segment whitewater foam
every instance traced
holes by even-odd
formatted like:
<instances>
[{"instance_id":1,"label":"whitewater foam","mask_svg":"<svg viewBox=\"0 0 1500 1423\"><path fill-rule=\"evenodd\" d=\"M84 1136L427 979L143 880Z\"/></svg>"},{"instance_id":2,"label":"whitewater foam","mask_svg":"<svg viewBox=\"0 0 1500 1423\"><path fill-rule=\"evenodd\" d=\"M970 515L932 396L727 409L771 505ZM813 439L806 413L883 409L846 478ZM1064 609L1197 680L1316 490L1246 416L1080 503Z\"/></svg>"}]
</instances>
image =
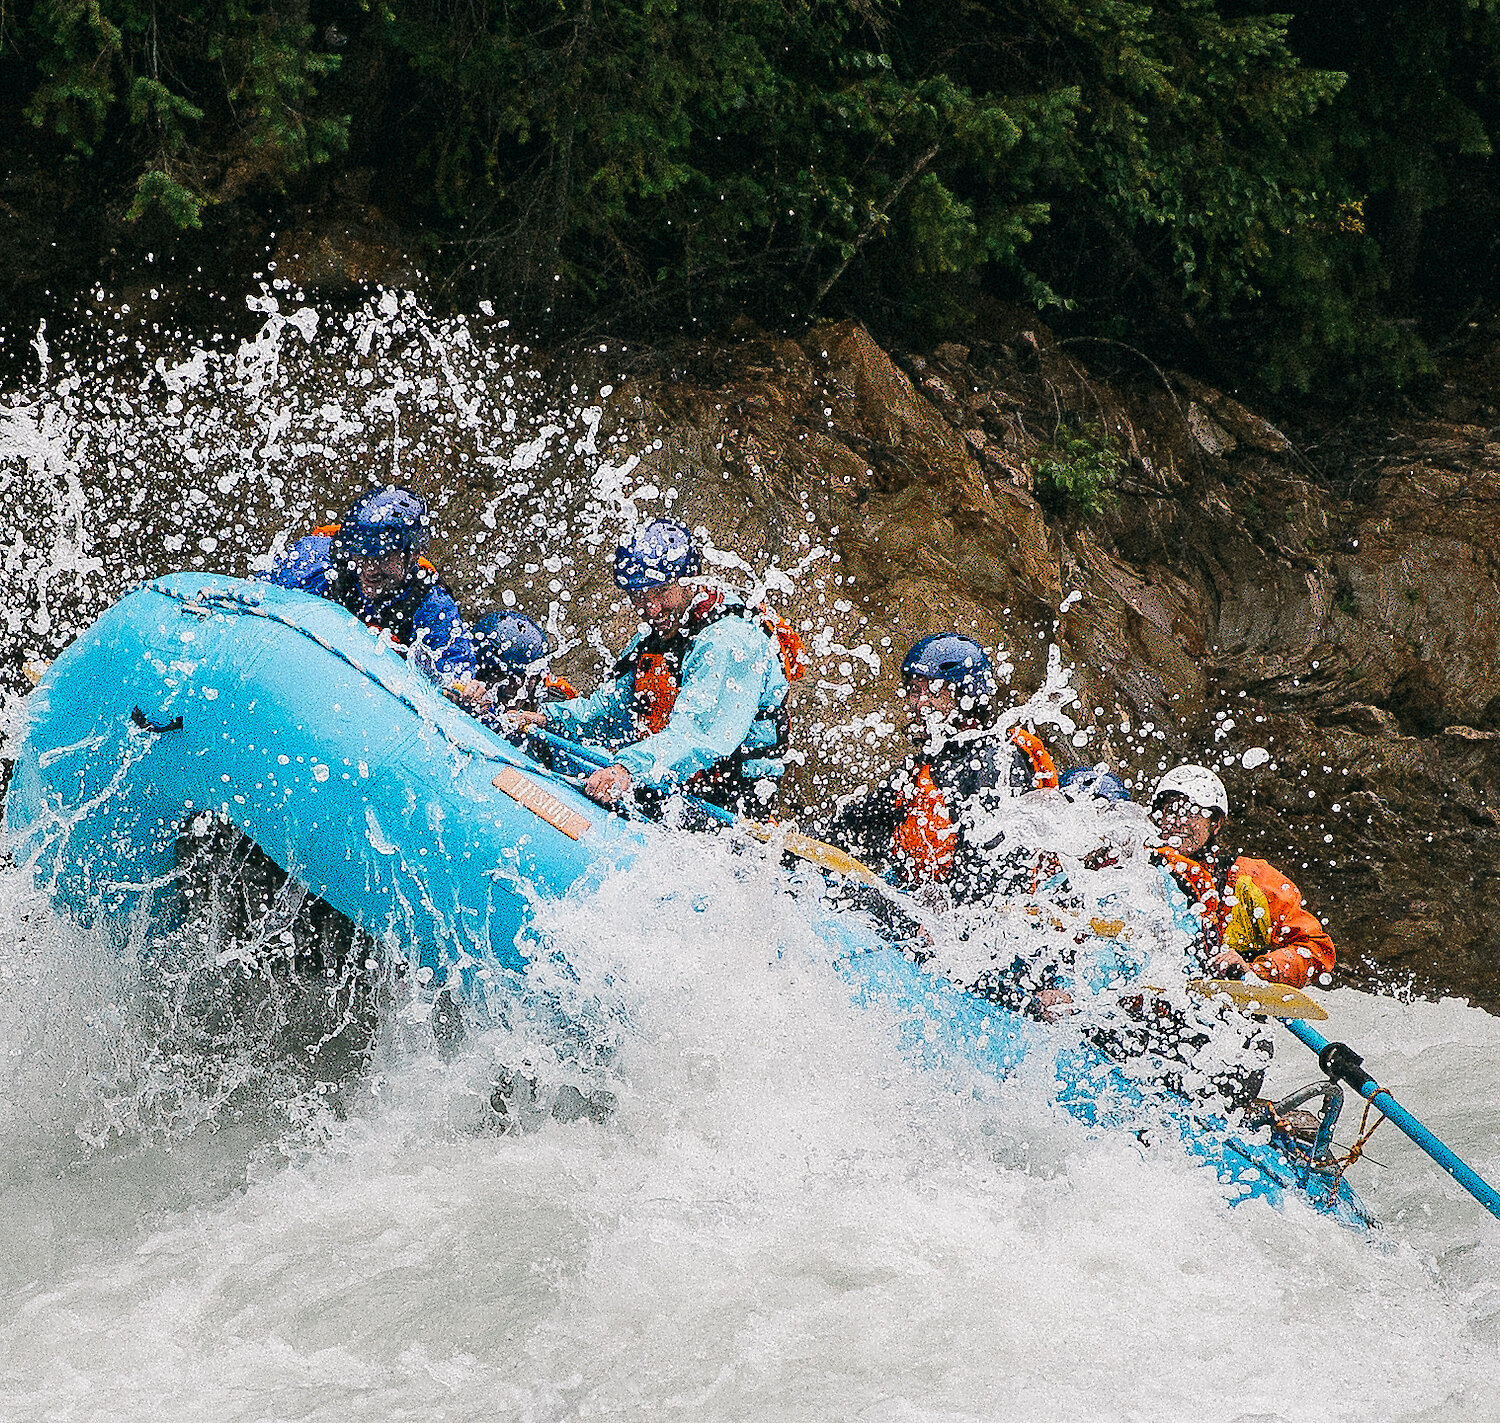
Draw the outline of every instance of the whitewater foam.
<instances>
[{"instance_id":1,"label":"whitewater foam","mask_svg":"<svg viewBox=\"0 0 1500 1423\"><path fill-rule=\"evenodd\" d=\"M314 1112L315 1126L208 1120L195 1131L92 1146L71 1134L102 1082L93 1069L112 1030L99 1014L126 986L92 966L90 945L8 884L5 912L35 926L5 958L9 984L52 982L53 1011L4 1025L9 1097L30 1115L33 1149L10 1162L0 1263L8 1322L0 1333L0 1412L18 1418L364 1419L513 1417L1181 1419L1492 1418L1500 1228L1413 1153L1382 1137L1358 1182L1386 1227L1367 1240L1300 1206L1228 1208L1213 1174L1126 1136L1092 1135L1053 1108L1044 1076L990 1084L912 1068L887 1017L851 1007L793 892L767 862L676 838L650 873L611 874L590 893L541 909L537 941L571 956L581 994L608 993L616 1038L595 1064L620 1101L608 1125L549 1123L522 1137L483 1129L483 1091L497 1065L547 1055L535 1024L487 1029L452 1064L394 1034L344 1119ZM1482 1168L1495 1169L1497 1023L1460 1003L1400 1005L1345 990L1328 995L1334 1030L1372 1051L1371 1066ZM1276 1070L1289 1081L1310 1073L1285 1037ZM73 1072L17 1071L46 1053Z\"/></svg>"}]
</instances>

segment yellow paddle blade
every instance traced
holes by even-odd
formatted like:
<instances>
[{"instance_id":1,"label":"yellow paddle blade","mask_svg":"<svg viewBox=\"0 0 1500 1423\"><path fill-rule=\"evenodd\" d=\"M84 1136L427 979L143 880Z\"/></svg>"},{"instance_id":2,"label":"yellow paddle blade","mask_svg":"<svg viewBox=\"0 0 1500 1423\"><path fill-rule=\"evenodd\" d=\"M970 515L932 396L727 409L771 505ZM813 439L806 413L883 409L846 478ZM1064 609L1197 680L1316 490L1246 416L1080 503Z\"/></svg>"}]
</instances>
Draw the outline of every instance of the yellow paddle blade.
<instances>
[{"instance_id":1,"label":"yellow paddle blade","mask_svg":"<svg viewBox=\"0 0 1500 1423\"><path fill-rule=\"evenodd\" d=\"M1224 997L1236 1007L1251 1015L1292 1020L1324 1021L1329 1017L1328 1012L1301 990L1280 985L1251 980L1212 980L1192 979L1187 984L1189 991L1205 997Z\"/></svg>"},{"instance_id":2,"label":"yellow paddle blade","mask_svg":"<svg viewBox=\"0 0 1500 1423\"><path fill-rule=\"evenodd\" d=\"M740 823L747 832L760 841L768 842L777 837L787 853L821 867L849 877L885 887L885 881L867 866L838 847L814 838L792 829L749 820Z\"/></svg>"},{"instance_id":3,"label":"yellow paddle blade","mask_svg":"<svg viewBox=\"0 0 1500 1423\"><path fill-rule=\"evenodd\" d=\"M1097 937L1123 939L1129 939L1131 936L1123 920L1092 917L1087 922L1088 931ZM1082 921L1070 922L1054 911L1045 911L1039 906L1029 905L1024 907L1024 912L1035 919L1044 919L1053 930L1061 932L1072 930L1081 932L1079 926Z\"/></svg>"}]
</instances>

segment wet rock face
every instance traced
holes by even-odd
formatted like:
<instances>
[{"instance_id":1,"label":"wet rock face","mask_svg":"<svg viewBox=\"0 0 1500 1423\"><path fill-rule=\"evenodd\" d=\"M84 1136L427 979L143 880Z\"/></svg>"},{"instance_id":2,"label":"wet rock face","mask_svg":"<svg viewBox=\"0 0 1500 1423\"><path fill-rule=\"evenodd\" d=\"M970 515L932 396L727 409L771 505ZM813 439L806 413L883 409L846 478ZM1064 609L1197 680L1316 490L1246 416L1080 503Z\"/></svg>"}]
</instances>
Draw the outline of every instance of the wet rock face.
<instances>
[{"instance_id":1,"label":"wet rock face","mask_svg":"<svg viewBox=\"0 0 1500 1423\"><path fill-rule=\"evenodd\" d=\"M271 256L272 270L298 288L309 291L347 293L367 287L407 288L420 284L420 274L413 258L401 247L400 234L376 209L362 205L337 218L310 216L278 234Z\"/></svg>"},{"instance_id":2,"label":"wet rock face","mask_svg":"<svg viewBox=\"0 0 1500 1423\"><path fill-rule=\"evenodd\" d=\"M1178 759L1204 760L1222 770L1237 811L1224 840L1288 871L1335 935L1345 977L1463 995L1500 1009L1500 616L1500 444L1486 427L1414 419L1378 428L1331 473L1313 466L1284 433L1234 399L1109 341L1058 343L1026 313L987 312L983 340L891 355L855 324L820 326L796 338L754 332L628 362L604 343L550 359L518 342L500 319L443 322L388 292L335 320L306 308L281 313L236 351L138 349L140 371L107 389L90 365L19 406L0 442L12 527L23 532L0 571L8 656L0 661L0 687L19 689L23 658L50 655L133 581L183 566L243 574L251 557L334 516L369 480L399 475L432 501L439 527L432 554L471 617L509 600L551 624L565 652L557 669L585 690L605 677L636 620L610 578L608 551L623 524L667 510L708 531L717 568L732 581L763 579L772 603L803 631L814 665L792 690L794 764L784 808L805 818L884 776L909 747L897 676L903 652L924 633L958 627L995 651L1005 696L1019 704L1042 683L1053 643L1074 672L1076 733L1040 726L1061 765L1106 760L1143 790ZM1061 454L1117 450L1117 502L1091 514L1049 474Z\"/></svg>"},{"instance_id":3,"label":"wet rock face","mask_svg":"<svg viewBox=\"0 0 1500 1423\"><path fill-rule=\"evenodd\" d=\"M1052 638L1075 669L1084 745L1047 733L1060 764L1107 759L1145 785L1178 759L1206 760L1224 774L1237 810L1224 839L1287 870L1334 933L1347 979L1463 995L1500 1007L1500 861L1492 806L1500 806L1500 449L1481 428L1414 422L1398 429L1349 490L1318 474L1281 431L1227 395L1182 377L1126 369L1106 383L1042 331L1019 321L988 343L893 359L856 325L819 327L798 340L752 335L689 361L680 379L650 383L651 417L670 433L658 458L683 494L677 512L708 527L721 548L779 552L784 568L821 543L834 558L787 600L789 613L818 629L816 671L793 690L797 744L806 752L788 798L817 805L875 779L905 750L896 681L901 652L922 633L956 625L1009 658L1013 701L1035 690ZM1115 509L1092 518L1044 513L1032 490L1038 464L1068 427L1108 433L1127 457Z\"/></svg>"}]
</instances>

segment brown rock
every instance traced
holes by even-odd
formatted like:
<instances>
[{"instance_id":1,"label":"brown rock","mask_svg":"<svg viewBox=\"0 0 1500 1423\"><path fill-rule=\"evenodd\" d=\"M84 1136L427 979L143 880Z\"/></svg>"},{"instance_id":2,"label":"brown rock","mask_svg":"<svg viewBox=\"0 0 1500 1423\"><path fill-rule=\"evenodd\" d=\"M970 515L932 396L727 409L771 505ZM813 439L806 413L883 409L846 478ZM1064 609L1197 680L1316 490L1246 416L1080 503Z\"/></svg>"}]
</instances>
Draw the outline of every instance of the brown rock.
<instances>
[{"instance_id":1,"label":"brown rock","mask_svg":"<svg viewBox=\"0 0 1500 1423\"><path fill-rule=\"evenodd\" d=\"M1191 402L1187 408L1187 423L1196 441L1209 455L1220 456L1232 453L1237 447L1237 441L1213 417L1203 406L1196 402Z\"/></svg>"},{"instance_id":2,"label":"brown rock","mask_svg":"<svg viewBox=\"0 0 1500 1423\"><path fill-rule=\"evenodd\" d=\"M1018 702L1039 685L1053 641L1075 669L1078 720L1093 737L1078 749L1044 728L1059 759L1107 759L1140 786L1175 759L1209 760L1224 772L1236 811L1225 838L1290 873L1338 942L1343 979L1461 993L1500 1008L1500 479L1488 429L1415 419L1387 430L1327 479L1299 460L1279 432L1221 393L1182 381L1112 388L1035 326L1006 335L1007 346L892 359L862 326L844 321L787 338L743 326L733 337L669 355L614 383L600 431L612 463L638 458L629 486L657 486L640 511L664 504L760 569L804 570L772 599L808 637L814 667L793 689L795 767L789 799L815 809L881 775L907 750L896 700L899 657L917 636L949 626L972 632L1010 668L1008 694ZM521 569L531 557L537 489L473 455L458 471L451 447L423 441L421 409L403 410L403 474L444 503L446 574L476 612L496 597L461 554L479 529ZM568 559L556 570L570 651L559 670L591 688L609 667L588 633L617 648L632 626L603 556L611 535L560 493L548 516L568 523ZM1066 428L1106 428L1129 458L1117 507L1104 516L1046 515L1031 494L1031 462ZM362 281L400 262L371 226L283 233L277 273L306 284ZM575 408L578 356L554 369L530 355L554 407ZM366 471L330 470L316 503L335 508ZM551 568L515 591L545 600ZM508 339L476 326L476 342ZM265 528L285 513L258 511Z\"/></svg>"},{"instance_id":3,"label":"brown rock","mask_svg":"<svg viewBox=\"0 0 1500 1423\"><path fill-rule=\"evenodd\" d=\"M422 285L421 274L411 256L401 247L399 234L374 208L361 208L345 218L313 219L279 233L272 255L275 274L308 291L346 291L361 287L412 289Z\"/></svg>"}]
</instances>

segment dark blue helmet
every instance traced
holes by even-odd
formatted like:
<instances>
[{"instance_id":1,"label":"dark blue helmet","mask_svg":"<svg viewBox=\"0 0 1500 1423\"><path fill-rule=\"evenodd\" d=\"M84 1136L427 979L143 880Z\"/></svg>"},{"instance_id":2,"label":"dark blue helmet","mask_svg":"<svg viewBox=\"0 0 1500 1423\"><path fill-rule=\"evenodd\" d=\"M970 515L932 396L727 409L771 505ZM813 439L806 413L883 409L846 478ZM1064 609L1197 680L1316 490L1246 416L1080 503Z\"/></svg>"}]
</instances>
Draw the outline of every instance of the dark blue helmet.
<instances>
[{"instance_id":1,"label":"dark blue helmet","mask_svg":"<svg viewBox=\"0 0 1500 1423\"><path fill-rule=\"evenodd\" d=\"M915 678L941 680L974 697L988 697L994 694L996 686L990 658L976 641L955 631L927 636L918 641L906 655L901 668L902 681L909 684Z\"/></svg>"},{"instance_id":2,"label":"dark blue helmet","mask_svg":"<svg viewBox=\"0 0 1500 1423\"><path fill-rule=\"evenodd\" d=\"M672 580L697 575L702 569L701 554L687 526L673 519L656 519L639 529L618 545L614 557L614 582L622 589L632 593L660 586Z\"/></svg>"},{"instance_id":3,"label":"dark blue helmet","mask_svg":"<svg viewBox=\"0 0 1500 1423\"><path fill-rule=\"evenodd\" d=\"M1070 799L1076 799L1084 795L1096 797L1108 801L1127 801L1132 799L1130 792L1121 780L1112 773L1094 766L1074 767L1061 773L1059 780L1059 788L1070 792Z\"/></svg>"},{"instance_id":4,"label":"dark blue helmet","mask_svg":"<svg viewBox=\"0 0 1500 1423\"><path fill-rule=\"evenodd\" d=\"M425 501L408 489L396 486L387 486L358 498L341 521L334 543L335 552L350 558L379 557L397 550L415 553L427 544L431 516Z\"/></svg>"},{"instance_id":5,"label":"dark blue helmet","mask_svg":"<svg viewBox=\"0 0 1500 1423\"><path fill-rule=\"evenodd\" d=\"M477 670L482 677L500 677L523 676L546 660L549 650L546 634L536 622L520 613L495 611L479 619L471 629L471 639L474 645Z\"/></svg>"}]
</instances>

